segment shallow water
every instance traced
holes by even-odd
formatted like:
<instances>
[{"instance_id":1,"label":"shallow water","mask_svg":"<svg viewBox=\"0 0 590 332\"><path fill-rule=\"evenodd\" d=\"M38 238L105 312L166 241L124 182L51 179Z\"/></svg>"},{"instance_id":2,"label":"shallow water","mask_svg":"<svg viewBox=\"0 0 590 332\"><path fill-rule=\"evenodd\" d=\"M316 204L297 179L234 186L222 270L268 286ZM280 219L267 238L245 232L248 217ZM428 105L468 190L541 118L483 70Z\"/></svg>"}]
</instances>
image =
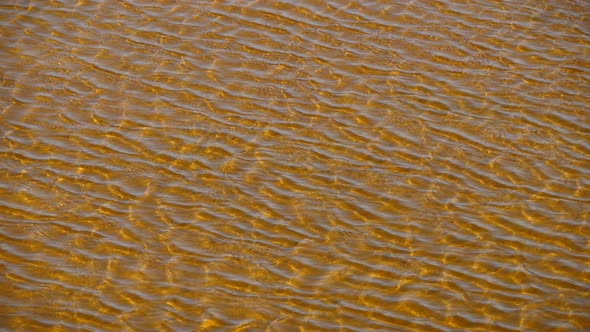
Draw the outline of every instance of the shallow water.
<instances>
[{"instance_id":1,"label":"shallow water","mask_svg":"<svg viewBox=\"0 0 590 332\"><path fill-rule=\"evenodd\" d=\"M510 1L294 1L67 1L8 0L1 4L0 96L0 329L8 331L58 330L289 331L582 331L590 329L590 3L584 0Z\"/></svg>"}]
</instances>

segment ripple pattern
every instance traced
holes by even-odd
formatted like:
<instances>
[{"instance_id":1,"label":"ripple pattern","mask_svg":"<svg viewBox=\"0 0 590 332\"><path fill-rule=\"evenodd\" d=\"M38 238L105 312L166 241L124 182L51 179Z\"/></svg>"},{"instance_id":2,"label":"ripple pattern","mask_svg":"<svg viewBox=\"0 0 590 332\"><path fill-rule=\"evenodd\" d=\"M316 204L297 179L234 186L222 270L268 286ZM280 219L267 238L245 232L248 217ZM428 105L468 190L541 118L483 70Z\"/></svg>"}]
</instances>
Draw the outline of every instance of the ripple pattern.
<instances>
[{"instance_id":1,"label":"ripple pattern","mask_svg":"<svg viewBox=\"0 0 590 332\"><path fill-rule=\"evenodd\" d=\"M0 330L315 331L587 331L590 327L590 90L590 3L584 0L510 1L267 1L10 0L0 6L0 289Z\"/></svg>"}]
</instances>

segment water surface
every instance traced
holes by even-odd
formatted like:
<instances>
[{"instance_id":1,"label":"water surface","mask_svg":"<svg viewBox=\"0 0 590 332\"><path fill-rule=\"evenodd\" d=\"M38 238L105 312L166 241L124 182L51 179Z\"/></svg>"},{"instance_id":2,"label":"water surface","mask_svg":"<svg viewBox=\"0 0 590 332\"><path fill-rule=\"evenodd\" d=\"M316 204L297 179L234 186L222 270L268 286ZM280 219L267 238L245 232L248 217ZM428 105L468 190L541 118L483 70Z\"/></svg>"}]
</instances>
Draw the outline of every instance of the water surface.
<instances>
[{"instance_id":1,"label":"water surface","mask_svg":"<svg viewBox=\"0 0 590 332\"><path fill-rule=\"evenodd\" d=\"M109 331L585 331L590 330L590 24L590 3L584 0L510 1L271 1L7 0L0 7L0 329L8 331L90 330Z\"/></svg>"}]
</instances>

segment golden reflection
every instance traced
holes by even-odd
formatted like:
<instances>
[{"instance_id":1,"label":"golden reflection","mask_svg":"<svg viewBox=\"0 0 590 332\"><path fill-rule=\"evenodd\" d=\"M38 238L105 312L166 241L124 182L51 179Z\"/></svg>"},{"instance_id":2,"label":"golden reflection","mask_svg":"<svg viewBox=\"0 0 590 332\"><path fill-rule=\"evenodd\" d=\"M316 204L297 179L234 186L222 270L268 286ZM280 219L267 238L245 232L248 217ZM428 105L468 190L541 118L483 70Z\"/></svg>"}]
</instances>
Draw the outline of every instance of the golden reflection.
<instances>
[{"instance_id":1,"label":"golden reflection","mask_svg":"<svg viewBox=\"0 0 590 332\"><path fill-rule=\"evenodd\" d=\"M13 1L0 7L3 45L0 49L0 300L0 329L20 331L51 330L355 331L384 330L407 331L581 331L590 328L589 221L588 142L588 33L584 13L590 10L585 1L530 1L507 4L483 1L411 1L406 4L304 1L295 3L155 1L150 4L133 1L30 1Z\"/></svg>"}]
</instances>

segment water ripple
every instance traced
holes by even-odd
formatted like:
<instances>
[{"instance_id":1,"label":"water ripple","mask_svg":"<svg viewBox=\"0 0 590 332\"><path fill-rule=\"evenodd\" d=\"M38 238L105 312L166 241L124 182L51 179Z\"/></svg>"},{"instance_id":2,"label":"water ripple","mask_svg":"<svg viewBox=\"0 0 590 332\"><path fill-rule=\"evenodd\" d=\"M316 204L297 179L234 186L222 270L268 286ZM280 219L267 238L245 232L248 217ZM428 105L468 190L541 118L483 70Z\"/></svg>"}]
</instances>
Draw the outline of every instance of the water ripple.
<instances>
[{"instance_id":1,"label":"water ripple","mask_svg":"<svg viewBox=\"0 0 590 332\"><path fill-rule=\"evenodd\" d=\"M3 46L0 54L0 283L6 291L0 296L0 327L12 330L80 329L201 330L443 330L583 330L590 325L588 251L589 155L587 28L584 16L590 9L585 1L510 2L468 1L411 1L397 4L368 2L219 2L64 1L46 3L16 1L0 6Z\"/></svg>"}]
</instances>

